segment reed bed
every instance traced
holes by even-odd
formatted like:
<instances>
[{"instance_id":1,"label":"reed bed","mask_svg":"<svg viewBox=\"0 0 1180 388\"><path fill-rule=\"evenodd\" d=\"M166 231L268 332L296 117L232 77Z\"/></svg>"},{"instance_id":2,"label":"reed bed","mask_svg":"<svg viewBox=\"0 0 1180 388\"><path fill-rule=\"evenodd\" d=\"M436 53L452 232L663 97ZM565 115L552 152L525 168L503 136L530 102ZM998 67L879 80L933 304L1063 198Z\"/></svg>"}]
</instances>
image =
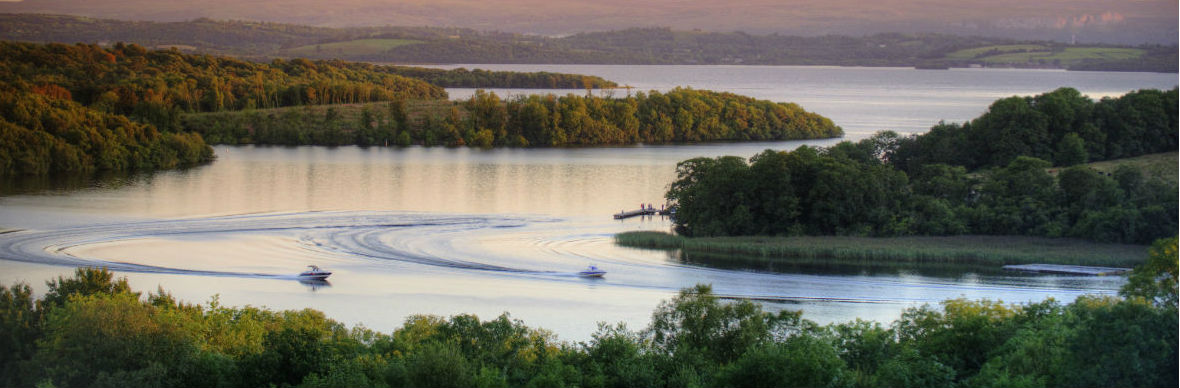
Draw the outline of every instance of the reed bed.
<instances>
[{"instance_id":1,"label":"reed bed","mask_svg":"<svg viewBox=\"0 0 1180 388\"><path fill-rule=\"evenodd\" d=\"M872 238L868 237L824 236L768 237L763 236L687 238L660 232L628 232L615 235L617 244L628 247L660 249L679 249L690 253L727 254L761 258L770 261L812 261L821 259L845 262L879 263L884 261L918 263L935 263L985 265L1031 264L1035 263L1096 266L1132 267L1143 262L1147 255L1147 246L1098 243L1075 239L1010 236L961 236Z\"/></svg>"}]
</instances>

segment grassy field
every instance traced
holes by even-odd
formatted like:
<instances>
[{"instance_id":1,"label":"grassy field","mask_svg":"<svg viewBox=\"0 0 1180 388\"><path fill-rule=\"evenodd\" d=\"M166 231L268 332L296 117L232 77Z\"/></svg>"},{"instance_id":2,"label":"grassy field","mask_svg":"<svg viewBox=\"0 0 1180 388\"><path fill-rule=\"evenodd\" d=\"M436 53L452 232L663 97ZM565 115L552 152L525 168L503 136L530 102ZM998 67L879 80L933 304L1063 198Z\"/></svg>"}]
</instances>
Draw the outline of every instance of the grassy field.
<instances>
[{"instance_id":1,"label":"grassy field","mask_svg":"<svg viewBox=\"0 0 1180 388\"><path fill-rule=\"evenodd\" d=\"M326 43L314 45L302 46L282 51L284 54L294 56L307 56L316 57L336 55L345 55L349 56L358 55L366 55L382 53L396 47L413 44L421 43L423 42L418 40L396 39L360 39L350 41Z\"/></svg>"},{"instance_id":2,"label":"grassy field","mask_svg":"<svg viewBox=\"0 0 1180 388\"><path fill-rule=\"evenodd\" d=\"M659 249L679 249L692 253L739 255L771 261L813 261L817 259L828 259L842 263L865 263L892 262L993 265L1044 263L1055 264L1130 267L1143 263L1147 255L1147 246L1116 244L1103 244L1074 239L1058 239L1012 236L965 236L880 238L829 236L769 237L762 236L740 237L686 238L659 232L630 232L615 235L616 243L629 247Z\"/></svg>"},{"instance_id":3,"label":"grassy field","mask_svg":"<svg viewBox=\"0 0 1180 388\"><path fill-rule=\"evenodd\" d=\"M1158 177L1171 184L1176 185L1180 179L1180 152L1163 153L1146 155L1131 158L1089 163L1086 165L1101 172L1110 173L1114 171L1119 165L1128 164L1140 168L1147 177Z\"/></svg>"},{"instance_id":4,"label":"grassy field","mask_svg":"<svg viewBox=\"0 0 1180 388\"><path fill-rule=\"evenodd\" d=\"M1157 178L1176 186L1180 180L1180 152L1167 152L1122 159L1087 163L1086 166L1103 173L1113 173L1120 165L1129 165L1140 169L1146 178ZM1064 167L1052 167L1047 170L1052 175L1056 176Z\"/></svg>"},{"instance_id":5,"label":"grassy field","mask_svg":"<svg viewBox=\"0 0 1180 388\"><path fill-rule=\"evenodd\" d=\"M967 60L975 58L980 55L990 52L1008 53L1028 51L1043 51L1048 49L1046 46L1033 44L1023 44L1019 45L996 45L960 50L947 55L945 59L960 60Z\"/></svg>"},{"instance_id":6,"label":"grassy field","mask_svg":"<svg viewBox=\"0 0 1180 388\"><path fill-rule=\"evenodd\" d=\"M1142 57L1147 52L1141 49L1133 48L1085 47L1066 47L1060 50L1055 50L1049 46L1029 44L1025 45L999 45L960 50L947 55L946 59L950 60L978 62L989 65L1017 65L1040 64L1068 67L1082 62L1099 60L1106 61L1130 60Z\"/></svg>"},{"instance_id":7,"label":"grassy field","mask_svg":"<svg viewBox=\"0 0 1180 388\"><path fill-rule=\"evenodd\" d=\"M1067 48L1062 52L1033 52L1004 54L986 57L981 60L989 64L1006 64L1011 63L1015 64L1026 63L1053 63L1068 66L1087 60L1125 60L1138 58L1146 52L1140 49L1120 48Z\"/></svg>"},{"instance_id":8,"label":"grassy field","mask_svg":"<svg viewBox=\"0 0 1180 388\"><path fill-rule=\"evenodd\" d=\"M1006 64L1011 63L1015 64L1026 63L1052 63L1067 67L1088 60L1128 60L1140 57L1146 52L1139 49L1109 48L1068 48L1062 52L1038 52L1006 54L983 58L987 64Z\"/></svg>"}]
</instances>

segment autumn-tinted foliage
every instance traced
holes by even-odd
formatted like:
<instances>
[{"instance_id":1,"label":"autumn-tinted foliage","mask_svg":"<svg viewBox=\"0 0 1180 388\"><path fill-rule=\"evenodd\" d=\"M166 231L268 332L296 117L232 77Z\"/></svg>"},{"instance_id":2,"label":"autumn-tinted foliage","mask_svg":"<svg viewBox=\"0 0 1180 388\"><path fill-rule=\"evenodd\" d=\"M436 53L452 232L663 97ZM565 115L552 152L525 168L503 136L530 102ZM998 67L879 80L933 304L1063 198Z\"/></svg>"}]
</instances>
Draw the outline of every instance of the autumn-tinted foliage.
<instances>
[{"instance_id":1,"label":"autumn-tinted foliage","mask_svg":"<svg viewBox=\"0 0 1180 388\"><path fill-rule=\"evenodd\" d=\"M312 104L329 104L386 101L401 98L446 98L445 91L426 82L397 75L379 66L338 61L310 61L305 59L277 60L269 64L255 63L227 57L183 54L175 50L148 50L136 45L117 44L109 48L90 45L39 44L0 42L0 82L27 83L35 86L52 85L66 89L78 103L107 112L127 115L156 125L163 130L177 129L180 112L208 112Z\"/></svg>"},{"instance_id":2,"label":"autumn-tinted foliage","mask_svg":"<svg viewBox=\"0 0 1180 388\"><path fill-rule=\"evenodd\" d=\"M98 170L109 171L140 170L188 166L212 160L212 150L198 134L189 133L159 132L154 126L133 121L124 116L91 109L69 100L0 84L0 175L42 175L52 173L84 173Z\"/></svg>"},{"instance_id":3,"label":"autumn-tinted foliage","mask_svg":"<svg viewBox=\"0 0 1180 388\"><path fill-rule=\"evenodd\" d=\"M182 127L201 134L212 143L308 145L403 145L497 147L547 147L719 141L807 139L839 137L843 130L824 117L804 110L796 104L778 103L721 92L677 88L663 93L655 91L624 97L529 95L504 100L494 93L479 91L471 98L456 103L439 102L410 111L405 101L397 100L389 104L355 107L330 107L323 111L309 107L235 113L186 115Z\"/></svg>"},{"instance_id":4,"label":"autumn-tinted foliage","mask_svg":"<svg viewBox=\"0 0 1180 388\"><path fill-rule=\"evenodd\" d=\"M842 129L823 116L806 111L796 104L771 102L723 92L677 88L665 93L654 91L618 98L609 98L571 95L561 96L528 96L507 101L502 108L495 94L478 94L466 105L474 118L471 127L478 130L489 129L496 138L496 144L507 143L518 137L528 140L527 144L543 146L689 142L728 140L783 140L839 137L843 135Z\"/></svg>"},{"instance_id":5,"label":"autumn-tinted foliage","mask_svg":"<svg viewBox=\"0 0 1180 388\"><path fill-rule=\"evenodd\" d=\"M595 76L563 73L494 71L484 70L477 68L470 70L463 68L447 70L431 68L407 66L383 66L381 70L412 78L420 79L441 87L474 88L523 88L546 89L593 89L618 87L617 83Z\"/></svg>"},{"instance_id":6,"label":"autumn-tinted foliage","mask_svg":"<svg viewBox=\"0 0 1180 388\"><path fill-rule=\"evenodd\" d=\"M212 160L212 151L198 134L179 132L181 113L296 105L350 103L412 98L445 98L445 92L438 87L394 74L379 66L332 61L280 60L264 64L206 55L186 55L174 50L150 51L136 45L117 44L107 49L96 45L37 44L0 42L0 143L0 175L43 175L53 173L141 170L186 166Z\"/></svg>"}]
</instances>

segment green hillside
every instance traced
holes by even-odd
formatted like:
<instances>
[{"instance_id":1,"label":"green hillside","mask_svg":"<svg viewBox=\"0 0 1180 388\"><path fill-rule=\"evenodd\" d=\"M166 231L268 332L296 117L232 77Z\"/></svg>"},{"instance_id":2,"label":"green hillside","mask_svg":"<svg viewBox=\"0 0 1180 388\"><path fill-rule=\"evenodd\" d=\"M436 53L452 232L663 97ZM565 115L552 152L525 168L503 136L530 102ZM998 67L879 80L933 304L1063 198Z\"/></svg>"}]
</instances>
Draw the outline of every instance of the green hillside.
<instances>
[{"instance_id":1,"label":"green hillside","mask_svg":"<svg viewBox=\"0 0 1180 388\"><path fill-rule=\"evenodd\" d=\"M0 14L0 39L41 42L135 43L145 47L190 46L192 51L266 60L295 57L393 63L665 64L822 65L853 66L917 66L933 68L980 66L1055 68L1075 70L1177 72L1177 46L1076 46L1050 41L1023 41L1001 38L922 33L918 34L885 33L863 36L824 35L820 36L755 35L739 31L725 32L664 28L640 28L582 33L561 37L495 32L461 28L415 27L365 27L329 28L282 24L200 19L183 22L160 23L94 19L55 15Z\"/></svg>"},{"instance_id":2,"label":"green hillside","mask_svg":"<svg viewBox=\"0 0 1180 388\"><path fill-rule=\"evenodd\" d=\"M1148 54L1148 50L1138 48L1093 46L1089 47L1069 47L1057 45L1031 44L1019 44L1015 45L995 45L959 50L946 55L946 60L990 66L1013 66L1022 67L1029 66L1038 67L1047 66L1069 68L1088 62L1116 62L1140 59Z\"/></svg>"},{"instance_id":3,"label":"green hillside","mask_svg":"<svg viewBox=\"0 0 1180 388\"><path fill-rule=\"evenodd\" d=\"M353 40L301 46L279 51L283 54L296 57L315 57L336 55L342 57L373 55L379 54L400 46L423 43L422 40L403 39L359 39Z\"/></svg>"}]
</instances>

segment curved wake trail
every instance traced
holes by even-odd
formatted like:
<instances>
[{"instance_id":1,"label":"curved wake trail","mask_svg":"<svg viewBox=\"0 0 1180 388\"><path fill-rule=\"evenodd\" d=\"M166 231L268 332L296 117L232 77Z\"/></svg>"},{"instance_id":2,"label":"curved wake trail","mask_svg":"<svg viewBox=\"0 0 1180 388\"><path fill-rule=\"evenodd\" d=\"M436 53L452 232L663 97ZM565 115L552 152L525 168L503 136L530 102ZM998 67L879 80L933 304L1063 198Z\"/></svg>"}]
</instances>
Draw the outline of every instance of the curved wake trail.
<instances>
[{"instance_id":1,"label":"curved wake trail","mask_svg":"<svg viewBox=\"0 0 1180 388\"><path fill-rule=\"evenodd\" d=\"M65 266L100 266L120 271L218 276L236 276L286 279L292 276L250 272L204 270L153 265L148 263L110 260L81 256L71 253L82 247L152 238L195 239L229 235L298 236L294 239L305 249L346 257L410 263L458 269L523 273L548 273L544 271L508 267L479 261L473 258L449 257L433 253L429 248L438 241L432 235L472 233L491 228L512 228L543 220L494 216L453 216L429 214L366 212L307 212L303 213L260 214L78 226L54 230L27 230L0 234L0 259Z\"/></svg>"},{"instance_id":2,"label":"curved wake trail","mask_svg":"<svg viewBox=\"0 0 1180 388\"><path fill-rule=\"evenodd\" d=\"M619 227L615 224L584 223L540 217L530 217L363 211L256 214L88 225L49 230L25 230L0 234L0 259L65 266L98 266L129 272L298 280L293 274L275 274L281 268L301 268L303 260L334 261L342 267L387 274L416 276L425 270L463 276L474 273L508 276L502 280L533 282L567 282L533 286L562 288L573 284L670 293L697 283L712 284L720 297L780 303L828 302L913 305L964 296L1007 299L1011 301L1038 300L1050 296L1071 297L1087 293L1114 293L1109 285L1092 281L1064 284L1004 278L966 281L916 276L819 275L794 273L771 273L701 267L679 262L658 252L636 250L614 246L612 235ZM575 272L593 262L608 270L607 279L582 279ZM170 251L182 249L195 241L202 250L214 250L175 258ZM147 250L135 250L138 241L161 240ZM111 245L116 253L100 255L93 253ZM203 244L208 240L229 240L227 244ZM432 274L423 274L422 279L434 279Z\"/></svg>"}]
</instances>

